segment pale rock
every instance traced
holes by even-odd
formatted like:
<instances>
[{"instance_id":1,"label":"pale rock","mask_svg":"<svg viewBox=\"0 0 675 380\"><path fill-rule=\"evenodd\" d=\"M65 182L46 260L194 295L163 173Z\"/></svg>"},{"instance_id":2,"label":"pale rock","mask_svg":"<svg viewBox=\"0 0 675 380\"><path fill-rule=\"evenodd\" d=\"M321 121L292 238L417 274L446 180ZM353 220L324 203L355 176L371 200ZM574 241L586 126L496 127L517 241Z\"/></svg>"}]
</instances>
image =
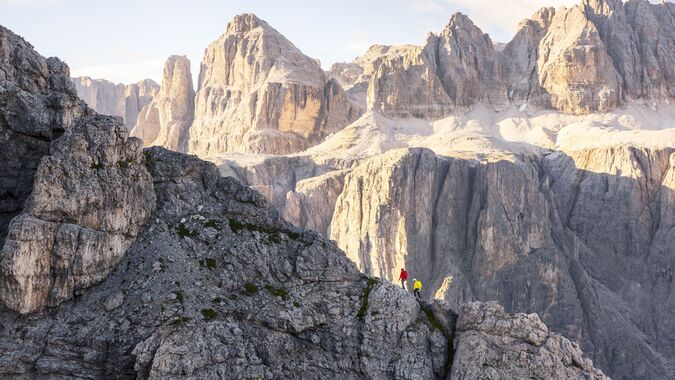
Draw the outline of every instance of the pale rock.
<instances>
[{"instance_id":1,"label":"pale rock","mask_svg":"<svg viewBox=\"0 0 675 380\"><path fill-rule=\"evenodd\" d=\"M150 103L159 90L159 85L155 82L149 79L126 85L124 84L116 84L103 79L94 79L84 76L80 77L72 78L79 97L87 103L87 105L100 114L123 117L125 123L126 129L130 130L135 126L138 116L146 105Z\"/></svg>"},{"instance_id":2,"label":"pale rock","mask_svg":"<svg viewBox=\"0 0 675 380\"><path fill-rule=\"evenodd\" d=\"M472 302L462 305L459 310L454 341L454 360L449 378L456 379L496 378L506 379L525 378L550 379L610 379L599 370L594 368L591 361L584 358L578 346L559 335L550 333L545 325L541 322L536 314L506 314L501 306L493 302L487 303Z\"/></svg>"},{"instance_id":3,"label":"pale rock","mask_svg":"<svg viewBox=\"0 0 675 380\"><path fill-rule=\"evenodd\" d=\"M3 74L0 84L0 126L6 139L8 159L1 165L0 171L7 180L3 182L3 211L3 246L0 255L0 297L7 306L22 313L39 311L48 306L55 306L107 276L132 242L154 207L154 198L149 172L144 168L139 139L130 139L120 119L95 115L76 97L67 66L55 58L45 59L35 52L30 45L7 29L0 27L0 44L3 53L0 68ZM5 225L10 220L5 237ZM22 162L14 167L13 161ZM25 177L18 181L17 174Z\"/></svg>"},{"instance_id":4,"label":"pale rock","mask_svg":"<svg viewBox=\"0 0 675 380\"><path fill-rule=\"evenodd\" d=\"M358 117L359 113L349 102L339 84L325 74L318 63L304 54L272 27L252 14L244 14L235 17L228 25L227 31L207 48L203 59L195 105L195 117L190 133L190 152L205 157L227 152L245 152L283 154L302 150L316 143L329 133L337 131Z\"/></svg>"},{"instance_id":5,"label":"pale rock","mask_svg":"<svg viewBox=\"0 0 675 380\"><path fill-rule=\"evenodd\" d=\"M147 106L142 110L135 127L131 132L132 136L141 138L144 142L144 146L154 145L181 152L186 152L189 138L189 131L194 115L194 102L195 94L192 82L192 75L190 69L190 61L184 56L172 55L165 62L162 82L159 92Z\"/></svg>"},{"instance_id":6,"label":"pale rock","mask_svg":"<svg viewBox=\"0 0 675 380\"><path fill-rule=\"evenodd\" d=\"M122 292L117 292L113 294L112 294L106 299L104 303L104 307L106 311L111 311L119 307L123 304L124 300L124 296Z\"/></svg>"}]
</instances>

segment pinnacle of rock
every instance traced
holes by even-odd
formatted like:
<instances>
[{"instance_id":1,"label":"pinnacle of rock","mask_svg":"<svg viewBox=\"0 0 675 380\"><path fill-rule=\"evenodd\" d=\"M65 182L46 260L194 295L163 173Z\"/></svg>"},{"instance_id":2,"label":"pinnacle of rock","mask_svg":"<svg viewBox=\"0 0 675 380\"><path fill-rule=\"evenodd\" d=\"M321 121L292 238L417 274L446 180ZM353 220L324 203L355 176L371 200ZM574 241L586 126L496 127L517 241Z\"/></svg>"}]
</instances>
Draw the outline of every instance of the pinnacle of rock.
<instances>
[{"instance_id":1,"label":"pinnacle of rock","mask_svg":"<svg viewBox=\"0 0 675 380\"><path fill-rule=\"evenodd\" d=\"M166 61L164 66L162 83L159 91L150 103L144 107L139 116L136 125L130 135L143 139L145 146L158 145L178 152L186 152L188 143L189 131L194 115L194 101L195 93L193 87L189 60L184 56L171 55Z\"/></svg>"},{"instance_id":2,"label":"pinnacle of rock","mask_svg":"<svg viewBox=\"0 0 675 380\"><path fill-rule=\"evenodd\" d=\"M281 34L253 15L245 14L234 18L223 35L207 48L202 64L199 87L195 102L195 116L190 132L190 152L203 157L234 151L243 152L284 154L302 150L314 144L329 133L339 130L357 117L359 112L348 100L342 88L325 74L316 61L306 56Z\"/></svg>"}]
</instances>

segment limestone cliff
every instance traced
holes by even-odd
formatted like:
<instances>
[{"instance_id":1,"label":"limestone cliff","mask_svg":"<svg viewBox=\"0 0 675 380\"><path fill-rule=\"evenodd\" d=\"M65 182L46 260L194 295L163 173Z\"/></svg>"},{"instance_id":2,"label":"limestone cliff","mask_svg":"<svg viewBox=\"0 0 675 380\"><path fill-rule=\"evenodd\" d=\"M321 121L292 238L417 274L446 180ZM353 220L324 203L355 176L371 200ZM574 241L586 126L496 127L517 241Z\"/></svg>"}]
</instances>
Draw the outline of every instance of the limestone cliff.
<instances>
[{"instance_id":1,"label":"limestone cliff","mask_svg":"<svg viewBox=\"0 0 675 380\"><path fill-rule=\"evenodd\" d=\"M349 89L350 99L358 103L363 93L367 93L366 108L393 117L439 118L457 111L463 111L481 102L500 110L511 104L555 109L570 114L584 114L609 111L637 98L652 105L667 104L672 101L675 85L675 79L672 62L675 57L674 33L675 27L675 7L671 1L653 5L645 0L585 0L579 5L570 7L544 8L520 24L517 34L503 49L496 49L489 36L485 34L463 14L455 14L441 33L429 35L423 47L409 46L374 46L351 64L335 64L330 73Z\"/></svg>"},{"instance_id":2,"label":"limestone cliff","mask_svg":"<svg viewBox=\"0 0 675 380\"><path fill-rule=\"evenodd\" d=\"M138 117L142 110L153 98L157 93L159 89L159 85L154 81L147 79L131 84L116 84L103 79L94 79L85 76L81 77L71 78L74 83L78 96L82 99L93 109L98 113L106 115L119 116L123 118L127 130L131 130L135 125Z\"/></svg>"},{"instance_id":3,"label":"limestone cliff","mask_svg":"<svg viewBox=\"0 0 675 380\"><path fill-rule=\"evenodd\" d=\"M672 148L659 150L631 147L613 147L568 153L557 152L541 158L526 156L513 160L482 164L456 159L438 157L428 150L398 150L377 156L356 167L345 177L343 190L337 199L330 229L331 237L364 272L395 280L402 266L426 283L426 297L446 298L454 305L471 300L497 300L508 309L539 313L553 329L579 341L586 352L593 352L596 363L618 377L647 378L669 377L673 354L667 331L674 331L667 313L673 304L670 286L673 237L669 232L675 223L672 211L675 185L672 181L675 152ZM638 366L617 357L638 357L648 365Z\"/></svg>"},{"instance_id":4,"label":"limestone cliff","mask_svg":"<svg viewBox=\"0 0 675 380\"><path fill-rule=\"evenodd\" d=\"M548 332L535 315L506 315L496 305L475 303L461 308L458 316L443 301L430 305L417 302L410 293L391 283L362 275L351 261L331 242L317 234L292 227L267 206L261 196L232 178L221 178L214 165L157 147L146 150L146 165L153 177L157 207L122 262L103 282L83 292L76 302L66 302L54 310L23 318L0 305L0 314L5 328L0 331L0 375L19 378L42 377L184 379L207 378L348 378L447 379L454 372L480 377L489 376L497 369L504 377L535 376L546 379L606 379L587 359L582 358L577 345ZM481 356L481 367L475 364L481 351L469 349L478 341L488 346L490 355Z\"/></svg>"},{"instance_id":5,"label":"limestone cliff","mask_svg":"<svg viewBox=\"0 0 675 380\"><path fill-rule=\"evenodd\" d=\"M131 135L142 139L145 146L154 145L181 152L186 152L189 136L189 130L193 120L194 112L194 100L195 94L192 83L192 75L190 69L190 61L184 56L174 56L169 57L165 63L162 82L159 92L154 96L152 101L142 109Z\"/></svg>"},{"instance_id":6,"label":"limestone cliff","mask_svg":"<svg viewBox=\"0 0 675 380\"><path fill-rule=\"evenodd\" d=\"M56 58L45 59L35 52L30 45L7 29L0 27L0 41L2 48L0 95L0 116L5 148L1 152L9 157L1 165L6 185L2 190L3 220L2 249L0 253L0 298L9 307L22 313L39 311L48 306L55 306L89 286L104 279L117 263L133 240L154 206L154 196L148 172L142 164L140 140L130 139L119 118L97 116L77 98L69 77L68 67Z\"/></svg>"},{"instance_id":7,"label":"limestone cliff","mask_svg":"<svg viewBox=\"0 0 675 380\"><path fill-rule=\"evenodd\" d=\"M195 117L190 133L190 152L203 157L229 152L245 152L282 154L300 151L316 143L329 133L337 131L355 119L359 113L347 99L341 87L324 73L318 62L306 56L283 36L265 22L250 14L244 14L235 17L228 25L227 31L206 49L199 78L199 85L195 102Z\"/></svg>"}]
</instances>

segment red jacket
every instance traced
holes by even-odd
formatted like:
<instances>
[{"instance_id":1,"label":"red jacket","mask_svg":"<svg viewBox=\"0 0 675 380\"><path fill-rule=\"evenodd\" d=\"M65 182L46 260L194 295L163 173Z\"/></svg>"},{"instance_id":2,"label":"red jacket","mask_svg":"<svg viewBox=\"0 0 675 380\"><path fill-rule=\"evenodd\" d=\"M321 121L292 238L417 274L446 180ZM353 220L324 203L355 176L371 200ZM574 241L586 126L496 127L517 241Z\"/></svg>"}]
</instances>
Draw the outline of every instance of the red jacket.
<instances>
[{"instance_id":1,"label":"red jacket","mask_svg":"<svg viewBox=\"0 0 675 380\"><path fill-rule=\"evenodd\" d=\"M407 271L401 271L400 275L399 280L406 280L408 279L408 275Z\"/></svg>"}]
</instances>

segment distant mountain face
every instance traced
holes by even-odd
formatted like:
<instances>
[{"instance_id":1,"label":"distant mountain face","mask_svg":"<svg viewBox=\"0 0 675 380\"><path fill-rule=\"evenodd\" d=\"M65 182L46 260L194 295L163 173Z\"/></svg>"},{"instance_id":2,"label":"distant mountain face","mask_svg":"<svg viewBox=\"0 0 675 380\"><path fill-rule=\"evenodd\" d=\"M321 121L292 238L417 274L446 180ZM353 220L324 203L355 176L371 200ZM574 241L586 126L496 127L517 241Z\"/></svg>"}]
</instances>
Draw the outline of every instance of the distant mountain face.
<instances>
[{"instance_id":1,"label":"distant mountain face","mask_svg":"<svg viewBox=\"0 0 675 380\"><path fill-rule=\"evenodd\" d=\"M190 131L190 152L203 157L226 152L244 152L282 154L300 151L320 141L328 134L339 130L358 117L359 113L347 99L341 87L324 73L318 62L304 55L289 41L265 22L250 14L245 14L234 18L228 25L227 31L207 48L199 77L199 88L195 101L195 119Z\"/></svg>"},{"instance_id":2,"label":"distant mountain face","mask_svg":"<svg viewBox=\"0 0 675 380\"><path fill-rule=\"evenodd\" d=\"M184 56L172 56L167 59L164 66L162 83L159 91L148 104L141 109L134 127L131 131L132 136L141 138L146 146L161 146L179 152L187 152L189 131L194 115L194 102L195 94L193 86L189 60Z\"/></svg>"},{"instance_id":3,"label":"distant mountain face","mask_svg":"<svg viewBox=\"0 0 675 380\"><path fill-rule=\"evenodd\" d=\"M133 84L126 85L122 84L115 84L103 79L94 79L86 77L77 77L72 79L79 97L85 101L89 107L90 107L100 114L123 117L127 130L131 130L136 124L138 116L142 109L149 103L159 90L159 85L150 79L146 79Z\"/></svg>"},{"instance_id":4,"label":"distant mountain face","mask_svg":"<svg viewBox=\"0 0 675 380\"><path fill-rule=\"evenodd\" d=\"M424 46L372 47L367 54L350 64L336 64L331 71L350 91L358 93L367 86L366 106L389 116L439 118L481 102L500 110L511 104L529 104L573 114L586 114L590 112L606 112L635 99L656 103L668 102L675 94L675 79L672 62L675 57L675 23L673 19L673 3L652 4L644 0L635 0L624 3L620 0L585 0L582 4L568 8L543 8L531 18L522 22L516 35L506 46L496 49L489 37L463 15L457 13L439 35L430 34Z\"/></svg>"}]
</instances>

